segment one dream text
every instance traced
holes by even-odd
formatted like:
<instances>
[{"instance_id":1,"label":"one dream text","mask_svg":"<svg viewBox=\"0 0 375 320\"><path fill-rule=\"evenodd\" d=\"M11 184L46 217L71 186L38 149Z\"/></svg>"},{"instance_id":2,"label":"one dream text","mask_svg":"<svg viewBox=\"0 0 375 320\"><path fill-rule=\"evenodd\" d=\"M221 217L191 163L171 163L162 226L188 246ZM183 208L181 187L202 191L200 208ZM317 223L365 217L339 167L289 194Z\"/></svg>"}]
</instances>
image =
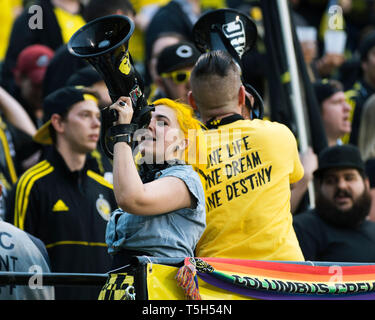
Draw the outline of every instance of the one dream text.
<instances>
[{"instance_id":1,"label":"one dream text","mask_svg":"<svg viewBox=\"0 0 375 320\"><path fill-rule=\"evenodd\" d=\"M224 201L230 201L243 195L270 182L271 180L272 165L265 166L262 162L261 154L256 150L252 150L249 141L249 136L244 136L212 151L208 156L208 163L206 168L206 172L204 176L208 193L206 203L207 212L222 205ZM222 184L226 187L217 187Z\"/></svg>"}]
</instances>

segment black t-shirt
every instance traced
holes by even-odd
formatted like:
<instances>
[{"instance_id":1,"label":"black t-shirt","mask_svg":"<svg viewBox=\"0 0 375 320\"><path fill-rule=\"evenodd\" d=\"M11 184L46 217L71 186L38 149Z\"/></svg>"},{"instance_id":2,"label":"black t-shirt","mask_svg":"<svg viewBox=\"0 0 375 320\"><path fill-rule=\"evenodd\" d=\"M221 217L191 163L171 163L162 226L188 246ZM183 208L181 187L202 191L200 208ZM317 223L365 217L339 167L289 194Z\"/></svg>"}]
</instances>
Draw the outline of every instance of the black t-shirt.
<instances>
[{"instance_id":1,"label":"black t-shirt","mask_svg":"<svg viewBox=\"0 0 375 320\"><path fill-rule=\"evenodd\" d=\"M43 82L43 91L44 97L56 90L66 85L67 80L77 71L82 68L87 66L88 64L84 59L73 56L68 50L66 45L64 44L57 49L54 56L51 60L47 68Z\"/></svg>"},{"instance_id":2,"label":"black t-shirt","mask_svg":"<svg viewBox=\"0 0 375 320\"><path fill-rule=\"evenodd\" d=\"M337 227L326 222L319 217L315 210L311 210L297 215L293 217L293 225L302 251L306 260L313 261L338 262L348 262L371 263L375 262L375 223L367 220L356 228L345 228Z\"/></svg>"}]
</instances>

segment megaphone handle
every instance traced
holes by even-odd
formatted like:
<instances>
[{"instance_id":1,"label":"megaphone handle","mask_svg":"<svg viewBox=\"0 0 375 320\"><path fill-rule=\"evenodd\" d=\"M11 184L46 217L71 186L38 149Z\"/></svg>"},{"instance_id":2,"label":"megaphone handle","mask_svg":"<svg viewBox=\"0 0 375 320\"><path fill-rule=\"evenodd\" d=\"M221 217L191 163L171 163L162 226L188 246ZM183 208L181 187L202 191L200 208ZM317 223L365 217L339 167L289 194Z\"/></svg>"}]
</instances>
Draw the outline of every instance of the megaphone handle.
<instances>
[{"instance_id":1,"label":"megaphone handle","mask_svg":"<svg viewBox=\"0 0 375 320\"><path fill-rule=\"evenodd\" d=\"M111 121L114 122L118 120L119 114L118 116L118 111L113 109L111 109L110 111L109 109Z\"/></svg>"},{"instance_id":2,"label":"megaphone handle","mask_svg":"<svg viewBox=\"0 0 375 320\"><path fill-rule=\"evenodd\" d=\"M100 136L99 142L104 153L109 159L113 160L113 154L109 149L106 143L106 139L105 141L106 135L106 130L103 130L101 127Z\"/></svg>"},{"instance_id":3,"label":"megaphone handle","mask_svg":"<svg viewBox=\"0 0 375 320\"><path fill-rule=\"evenodd\" d=\"M228 52L236 62L240 68L243 73L244 68L242 63L241 58L237 52L231 44L229 40L224 34L220 27L215 24L211 26L213 32L216 32L219 36L224 46ZM261 119L263 118L264 108L263 100L262 99L257 91L249 84L244 81L244 80L242 76L242 82L248 92L254 96L255 102L258 106L258 108L254 110L253 106L250 106L252 113L252 114L256 116L251 118L256 118ZM256 114L256 110L259 110L259 114Z\"/></svg>"},{"instance_id":4,"label":"megaphone handle","mask_svg":"<svg viewBox=\"0 0 375 320\"><path fill-rule=\"evenodd\" d=\"M117 121L118 119L118 114L117 110L112 109L108 111L109 113L109 117L111 122ZM108 89L108 91L109 95L113 104L114 103L119 99L119 96L116 94L111 93Z\"/></svg>"},{"instance_id":5,"label":"megaphone handle","mask_svg":"<svg viewBox=\"0 0 375 320\"><path fill-rule=\"evenodd\" d=\"M232 57L237 63L241 69L242 70L243 68L241 59L237 52L232 45L229 40L225 35L219 25L215 24L216 25L212 25L212 31L217 33L219 36L221 41L225 48Z\"/></svg>"}]
</instances>

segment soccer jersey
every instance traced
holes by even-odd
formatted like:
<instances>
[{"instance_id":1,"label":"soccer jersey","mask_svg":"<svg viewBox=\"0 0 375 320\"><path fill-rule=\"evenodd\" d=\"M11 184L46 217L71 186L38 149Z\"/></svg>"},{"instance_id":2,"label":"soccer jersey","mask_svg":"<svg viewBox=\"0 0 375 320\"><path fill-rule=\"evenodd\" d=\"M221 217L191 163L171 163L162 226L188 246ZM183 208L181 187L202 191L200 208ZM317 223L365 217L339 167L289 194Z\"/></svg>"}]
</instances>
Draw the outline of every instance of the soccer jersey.
<instances>
[{"instance_id":1,"label":"soccer jersey","mask_svg":"<svg viewBox=\"0 0 375 320\"><path fill-rule=\"evenodd\" d=\"M375 263L375 250L373 249L375 244L375 223L369 220L365 220L356 227L339 227L324 221L314 209L295 215L294 218L294 227L301 247L306 260L312 261L339 262Z\"/></svg>"},{"instance_id":2,"label":"soccer jersey","mask_svg":"<svg viewBox=\"0 0 375 320\"><path fill-rule=\"evenodd\" d=\"M10 194L9 205L14 203L14 209L8 212L7 221L37 237L44 242L50 258L52 272L88 273L104 273L109 271L112 262L107 252L107 247L105 241L105 229L111 213L117 206L114 195L112 185L101 176L90 170L91 166L88 158L84 168L79 171L70 171L62 157L54 147L47 154L46 159L40 162L25 172L20 178ZM82 287L78 288L58 287L56 293L56 299L97 299L98 293L94 289Z\"/></svg>"},{"instance_id":3,"label":"soccer jersey","mask_svg":"<svg viewBox=\"0 0 375 320\"><path fill-rule=\"evenodd\" d=\"M304 172L299 156L295 138L290 130L284 125L274 122L259 120L239 120L204 132L206 142L207 160L205 164L199 163L199 169L206 194L206 208L207 224L206 229L197 246L196 255L202 257L217 257L262 260L303 260L303 256L292 226L292 216L290 210L290 185L302 178Z\"/></svg>"}]
</instances>

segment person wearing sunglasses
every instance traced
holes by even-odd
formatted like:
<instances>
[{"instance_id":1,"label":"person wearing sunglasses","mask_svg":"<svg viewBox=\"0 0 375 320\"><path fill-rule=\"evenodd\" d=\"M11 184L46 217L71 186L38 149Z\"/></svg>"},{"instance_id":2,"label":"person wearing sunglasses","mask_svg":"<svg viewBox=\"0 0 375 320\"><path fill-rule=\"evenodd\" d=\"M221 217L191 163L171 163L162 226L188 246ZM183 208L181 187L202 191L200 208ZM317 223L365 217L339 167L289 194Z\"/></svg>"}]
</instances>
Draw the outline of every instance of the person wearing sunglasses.
<instances>
[{"instance_id":1,"label":"person wearing sunglasses","mask_svg":"<svg viewBox=\"0 0 375 320\"><path fill-rule=\"evenodd\" d=\"M190 70L178 70L168 73L162 73L160 76L165 79L167 78L171 78L174 83L176 85L188 83L189 81L190 76L191 72Z\"/></svg>"},{"instance_id":2,"label":"person wearing sunglasses","mask_svg":"<svg viewBox=\"0 0 375 320\"><path fill-rule=\"evenodd\" d=\"M159 55L156 68L157 68L157 76L155 80L156 84L159 88L157 96L151 98L151 100L155 100L158 98L165 97L174 100L179 100L179 102L188 103L187 96L190 89L190 77L191 71L200 54L197 48L190 42L183 41L173 45L166 47Z\"/></svg>"}]
</instances>

